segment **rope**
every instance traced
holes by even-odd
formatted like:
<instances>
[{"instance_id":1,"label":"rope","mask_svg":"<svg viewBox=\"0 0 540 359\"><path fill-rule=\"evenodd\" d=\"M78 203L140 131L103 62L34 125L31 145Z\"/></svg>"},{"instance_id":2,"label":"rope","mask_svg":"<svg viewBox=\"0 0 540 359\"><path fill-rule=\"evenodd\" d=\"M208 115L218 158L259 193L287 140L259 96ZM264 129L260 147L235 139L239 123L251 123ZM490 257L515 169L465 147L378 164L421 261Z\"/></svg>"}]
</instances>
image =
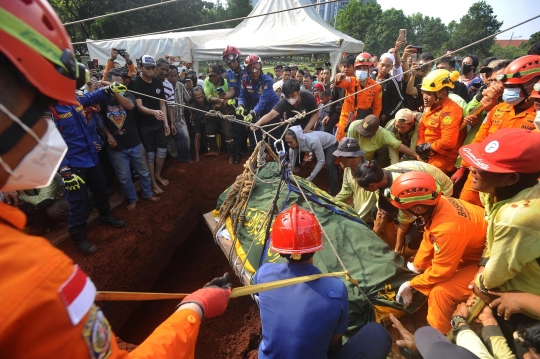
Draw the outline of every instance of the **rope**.
<instances>
[{"instance_id":1,"label":"rope","mask_svg":"<svg viewBox=\"0 0 540 359\"><path fill-rule=\"evenodd\" d=\"M162 2L158 3L144 6L130 9L107 14L93 17L81 20L77 20L72 22L64 23L64 27L75 24L106 17L127 13L143 9L149 8L166 4L178 1L180 0L169 0Z\"/></svg>"},{"instance_id":2,"label":"rope","mask_svg":"<svg viewBox=\"0 0 540 359\"><path fill-rule=\"evenodd\" d=\"M95 41L108 41L124 39L133 38L143 36L166 33L191 29L201 27L231 22L241 20L249 19L291 11L310 7L322 5L329 3L337 2L342 0L328 0L326 1L313 4L305 5L283 10L279 10L262 14L250 16L241 17L232 19L219 21L210 23L185 27L161 31L149 33L122 37L97 40ZM75 42L71 44L74 45L86 44L89 41L85 41L81 42ZM99 17L113 16L119 13L113 13L111 14L103 15ZM81 22L85 21L93 19L92 18L84 20L80 20L77 22ZM67 25L72 23L68 23Z\"/></svg>"}]
</instances>

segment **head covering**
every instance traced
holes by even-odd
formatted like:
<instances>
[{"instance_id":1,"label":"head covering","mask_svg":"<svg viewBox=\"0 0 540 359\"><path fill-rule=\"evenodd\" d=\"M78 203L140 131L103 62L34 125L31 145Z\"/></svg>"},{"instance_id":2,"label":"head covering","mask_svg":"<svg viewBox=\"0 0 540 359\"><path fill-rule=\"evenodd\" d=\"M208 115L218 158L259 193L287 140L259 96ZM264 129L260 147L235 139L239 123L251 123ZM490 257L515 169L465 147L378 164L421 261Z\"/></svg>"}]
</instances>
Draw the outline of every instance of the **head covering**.
<instances>
[{"instance_id":1,"label":"head covering","mask_svg":"<svg viewBox=\"0 0 540 359\"><path fill-rule=\"evenodd\" d=\"M154 66L154 67L156 66L156 62L154 58L152 56L148 55L143 55L142 57L141 55L140 62L141 66L147 67Z\"/></svg>"},{"instance_id":2,"label":"head covering","mask_svg":"<svg viewBox=\"0 0 540 359\"><path fill-rule=\"evenodd\" d=\"M405 109L400 109L395 115L394 119L395 123L401 122L408 123L412 123L415 121L414 114L411 110L404 108ZM404 121L399 121L401 120L406 120Z\"/></svg>"},{"instance_id":3,"label":"head covering","mask_svg":"<svg viewBox=\"0 0 540 359\"><path fill-rule=\"evenodd\" d=\"M476 168L487 172L500 173L534 173L540 171L540 161L538 161L538 155L540 152L540 133L518 128L499 129L480 143L465 145L459 149L459 153L464 160Z\"/></svg>"},{"instance_id":4,"label":"head covering","mask_svg":"<svg viewBox=\"0 0 540 359\"><path fill-rule=\"evenodd\" d=\"M372 136L378 129L380 125L380 121L378 117L374 115L368 115L368 116L361 120L359 124L357 125L356 130L361 136L368 137Z\"/></svg>"},{"instance_id":5,"label":"head covering","mask_svg":"<svg viewBox=\"0 0 540 359\"><path fill-rule=\"evenodd\" d=\"M275 82L273 85L273 90L276 91L277 89L281 89L283 85L283 80L282 80Z\"/></svg>"},{"instance_id":6,"label":"head covering","mask_svg":"<svg viewBox=\"0 0 540 359\"><path fill-rule=\"evenodd\" d=\"M440 332L432 327L426 326L417 330L414 335L414 341L420 353L424 359L478 359L477 356L468 350L460 346L453 344Z\"/></svg>"},{"instance_id":7,"label":"head covering","mask_svg":"<svg viewBox=\"0 0 540 359\"><path fill-rule=\"evenodd\" d=\"M501 59L491 61L487 66L482 67L479 72L481 73L485 73L489 71L491 71L500 63L505 61L507 60Z\"/></svg>"},{"instance_id":8,"label":"head covering","mask_svg":"<svg viewBox=\"0 0 540 359\"><path fill-rule=\"evenodd\" d=\"M386 58L390 59L393 62L391 63L395 63L395 59L394 55L393 55L389 53L385 53L380 56L380 60L378 61L380 61Z\"/></svg>"},{"instance_id":9,"label":"head covering","mask_svg":"<svg viewBox=\"0 0 540 359\"><path fill-rule=\"evenodd\" d=\"M207 74L208 76L213 75L219 75L221 74L221 70L220 70L219 66L214 64L215 65L210 65L207 70Z\"/></svg>"},{"instance_id":10,"label":"head covering","mask_svg":"<svg viewBox=\"0 0 540 359\"><path fill-rule=\"evenodd\" d=\"M360 157L364 155L365 151L361 150L360 146L357 140L353 138L348 137L344 137L339 142L337 150L333 152L333 155L337 157Z\"/></svg>"},{"instance_id":11,"label":"head covering","mask_svg":"<svg viewBox=\"0 0 540 359\"><path fill-rule=\"evenodd\" d=\"M324 85L320 83L317 83L313 85L313 88L317 88L319 91L320 92L326 91L325 90L325 89Z\"/></svg>"}]
</instances>

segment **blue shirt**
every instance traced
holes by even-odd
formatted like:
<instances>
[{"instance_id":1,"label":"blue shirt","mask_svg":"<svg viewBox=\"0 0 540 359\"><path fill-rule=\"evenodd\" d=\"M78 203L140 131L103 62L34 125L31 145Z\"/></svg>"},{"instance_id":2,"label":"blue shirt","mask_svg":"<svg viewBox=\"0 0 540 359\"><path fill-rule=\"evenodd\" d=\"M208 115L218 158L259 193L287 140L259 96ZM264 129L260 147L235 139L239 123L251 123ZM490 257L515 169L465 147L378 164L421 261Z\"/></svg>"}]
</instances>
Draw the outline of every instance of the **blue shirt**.
<instances>
[{"instance_id":1,"label":"blue shirt","mask_svg":"<svg viewBox=\"0 0 540 359\"><path fill-rule=\"evenodd\" d=\"M109 96L102 89L98 89L97 91L80 96L76 96L79 102L79 106L67 105L56 105L53 112L48 114L54 121L68 147L67 153L61 163L60 167L67 166L74 168L88 168L96 166L99 163L98 154L93 144L94 140L89 130L83 108L83 106L91 106L96 103L102 103L109 100Z\"/></svg>"},{"instance_id":2,"label":"blue shirt","mask_svg":"<svg viewBox=\"0 0 540 359\"><path fill-rule=\"evenodd\" d=\"M259 293L259 303L262 326L262 340L259 346L258 359L272 358L303 359L308 358L312 359L327 358L327 354L333 334L344 334L348 325L348 294L345 284L340 279L329 277ZM252 281L257 284L279 280L321 273L319 269L311 264L279 263L268 263L260 267Z\"/></svg>"},{"instance_id":3,"label":"blue shirt","mask_svg":"<svg viewBox=\"0 0 540 359\"><path fill-rule=\"evenodd\" d=\"M238 104L244 107L248 107L254 110L259 117L261 117L272 110L273 108L279 101L277 94L273 90L273 80L267 75L261 73L260 81L254 83L250 75L246 75L243 79Z\"/></svg>"},{"instance_id":4,"label":"blue shirt","mask_svg":"<svg viewBox=\"0 0 540 359\"><path fill-rule=\"evenodd\" d=\"M229 87L231 87L235 89L235 98L238 98L240 96L241 88L242 81L247 74L247 72L243 69L241 67L239 72L235 72L231 69L226 70L226 75Z\"/></svg>"}]
</instances>

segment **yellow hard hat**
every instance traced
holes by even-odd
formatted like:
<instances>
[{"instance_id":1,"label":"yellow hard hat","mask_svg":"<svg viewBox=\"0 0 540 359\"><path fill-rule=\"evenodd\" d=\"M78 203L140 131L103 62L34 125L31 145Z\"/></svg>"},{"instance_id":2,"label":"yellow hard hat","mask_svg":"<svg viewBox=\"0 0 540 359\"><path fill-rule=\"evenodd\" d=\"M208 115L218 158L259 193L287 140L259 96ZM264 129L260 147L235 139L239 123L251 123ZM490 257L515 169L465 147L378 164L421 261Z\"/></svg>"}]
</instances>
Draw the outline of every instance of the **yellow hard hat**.
<instances>
[{"instance_id":1,"label":"yellow hard hat","mask_svg":"<svg viewBox=\"0 0 540 359\"><path fill-rule=\"evenodd\" d=\"M460 76L457 71L450 72L447 70L442 69L438 69L431 72L425 76L422 82L421 90L430 92L434 92L438 91L444 87L454 88L453 82L457 80Z\"/></svg>"}]
</instances>

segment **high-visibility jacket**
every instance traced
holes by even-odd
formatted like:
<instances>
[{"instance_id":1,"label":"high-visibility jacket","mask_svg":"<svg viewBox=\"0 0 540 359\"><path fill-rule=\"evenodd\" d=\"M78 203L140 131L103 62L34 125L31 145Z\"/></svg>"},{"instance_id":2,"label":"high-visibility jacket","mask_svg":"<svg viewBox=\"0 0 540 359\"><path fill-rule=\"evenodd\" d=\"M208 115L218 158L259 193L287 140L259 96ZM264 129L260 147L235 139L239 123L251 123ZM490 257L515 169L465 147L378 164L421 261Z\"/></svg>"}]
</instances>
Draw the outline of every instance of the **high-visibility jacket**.
<instances>
[{"instance_id":1,"label":"high-visibility jacket","mask_svg":"<svg viewBox=\"0 0 540 359\"><path fill-rule=\"evenodd\" d=\"M96 289L93 283L71 259L43 238L27 235L21 231L26 222L26 216L19 210L4 203L0 203L0 267L2 271L0 278L0 358L20 359L35 358L77 359L92 358L194 358L194 352L200 324L200 320L196 312L189 309L177 311L164 322L136 349L129 353L118 348L116 338L102 312L94 303Z\"/></svg>"},{"instance_id":2,"label":"high-visibility jacket","mask_svg":"<svg viewBox=\"0 0 540 359\"><path fill-rule=\"evenodd\" d=\"M440 169L445 172L449 172L453 170L458 154L459 147L461 146L459 128L462 120L462 108L447 97L437 103L432 107L425 110L418 128L418 144L427 143L431 143L432 154L428 163ZM461 141L465 137L462 136Z\"/></svg>"},{"instance_id":3,"label":"high-visibility jacket","mask_svg":"<svg viewBox=\"0 0 540 359\"><path fill-rule=\"evenodd\" d=\"M338 87L346 90L346 96L368 87L370 88L357 94L358 95L349 97L344 100L338 125L338 129L336 134L336 138L338 142L344 137L346 136L345 129L348 123L349 115L352 112L370 109L372 114L378 117L382 110L382 87L375 81L370 78L368 78L365 86L361 86L360 81L355 77L350 77L340 82L334 84ZM357 119L353 117L351 122ZM356 109L355 106L355 97L356 99Z\"/></svg>"}]
</instances>

